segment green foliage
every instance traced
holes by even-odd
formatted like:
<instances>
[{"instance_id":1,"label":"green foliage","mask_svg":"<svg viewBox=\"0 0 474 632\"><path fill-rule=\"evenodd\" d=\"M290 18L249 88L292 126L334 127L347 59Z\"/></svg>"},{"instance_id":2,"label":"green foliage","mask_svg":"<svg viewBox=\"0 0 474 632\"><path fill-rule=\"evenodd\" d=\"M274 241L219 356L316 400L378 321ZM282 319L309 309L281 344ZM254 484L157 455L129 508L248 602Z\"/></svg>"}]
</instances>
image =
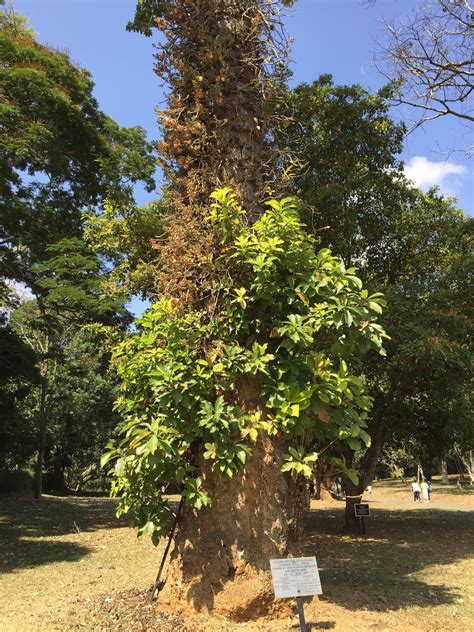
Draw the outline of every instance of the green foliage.
<instances>
[{"instance_id":1,"label":"green foliage","mask_svg":"<svg viewBox=\"0 0 474 632\"><path fill-rule=\"evenodd\" d=\"M33 429L24 423L22 412L22 404L25 400L37 386L40 380L40 376L36 366L36 355L33 349L23 341L9 325L1 323L0 330L0 417L2 421L0 428L0 467L11 465L10 460L12 455L16 456L16 465L23 464L30 455L34 441Z\"/></svg>"},{"instance_id":2,"label":"green foliage","mask_svg":"<svg viewBox=\"0 0 474 632\"><path fill-rule=\"evenodd\" d=\"M100 110L93 94L93 83L89 72L74 66L67 54L38 43L32 31L24 26L25 19L11 11L0 14L0 178L1 182L0 209L0 281L9 278L25 283L36 296L44 296L44 290L37 284L38 274L32 267L49 259L48 248L64 239L82 238L81 216L84 208L94 208L109 198L126 207L132 206L132 186L142 180L149 191L154 187L153 176L156 164L142 128L122 128Z\"/></svg>"},{"instance_id":3,"label":"green foliage","mask_svg":"<svg viewBox=\"0 0 474 632\"><path fill-rule=\"evenodd\" d=\"M83 481L84 473L90 477L100 477L100 458L106 444L110 440L119 421L118 415L113 412L113 403L118 393L117 377L109 370L110 354L104 351L102 333L91 327L74 329L63 350L54 375L50 376L50 412L45 466L47 471L58 474L67 479L68 486L75 486Z\"/></svg>"},{"instance_id":4,"label":"green foliage","mask_svg":"<svg viewBox=\"0 0 474 632\"><path fill-rule=\"evenodd\" d=\"M56 312L41 311L36 301L28 301L12 312L8 331L8 354L0 365L9 380L1 391L2 433L0 464L12 468L27 465L38 447L37 437L40 414L44 414L47 419L45 451L45 470L55 476L57 485L63 483L66 473L70 484L81 482L81 473L88 468L99 470L100 456L118 421L118 417L112 410L117 394L116 380L109 370L110 354L103 350L103 331L93 326L80 327L76 320L58 316ZM3 395L6 388L14 395L13 385L20 391L14 399L15 409L5 407L9 400ZM8 363L12 359L18 362L16 370L21 378L17 387ZM28 374L19 362L23 356L28 365ZM44 403L41 398L41 388L45 391ZM18 350L13 346L16 339Z\"/></svg>"},{"instance_id":5,"label":"green foliage","mask_svg":"<svg viewBox=\"0 0 474 632\"><path fill-rule=\"evenodd\" d=\"M160 201L150 203L141 207L131 206L124 211L124 207L107 200L99 214L93 210L85 213L84 217L85 229L85 238L93 249L112 264L112 269L103 278L102 284L106 295L132 296L138 294L146 296L155 285L154 278L156 274L156 251L159 245L156 237L164 234L164 204Z\"/></svg>"},{"instance_id":6,"label":"green foliage","mask_svg":"<svg viewBox=\"0 0 474 632\"><path fill-rule=\"evenodd\" d=\"M121 496L120 513L131 511L140 533L150 533L156 542L169 528L171 511L162 495L161 487L173 483L196 509L211 503L201 474L200 458L209 461L213 470L231 477L244 465L260 433L285 437L289 447L285 469L295 476L307 476L317 455L304 449L312 437L344 440L357 447L369 439L363 428L371 402L365 391L363 378L357 374L361 356L371 348L382 354L383 330L376 322L383 303L381 295L369 295L352 269L347 269L327 248L315 253L315 240L304 231L293 198L269 201L267 209L251 227L242 221L242 211L229 188L215 191L208 223L224 244L213 264L221 279L207 310L182 313L177 298L163 298L153 305L137 323L138 329L115 350L115 363L124 385L116 406L125 419L118 447L110 446L102 464L113 462L113 493ZM248 388L257 390L251 404L241 394Z\"/></svg>"},{"instance_id":7,"label":"green foliage","mask_svg":"<svg viewBox=\"0 0 474 632\"><path fill-rule=\"evenodd\" d=\"M32 266L31 270L38 276L36 284L44 296L43 303L50 314L50 320L54 312L60 317L71 317L78 323L84 323L97 321L109 324L125 323L130 322L128 313L123 306L124 299L123 292L116 291L114 297L103 292L104 278L106 274L105 268L97 254L82 238L65 238L47 247L45 253L45 260Z\"/></svg>"},{"instance_id":8,"label":"green foliage","mask_svg":"<svg viewBox=\"0 0 474 632\"><path fill-rule=\"evenodd\" d=\"M137 0L134 18L127 25L127 30L141 33L148 37L152 35L152 27L156 28L155 21L156 18L162 15L165 8L170 5L171 0Z\"/></svg>"},{"instance_id":9,"label":"green foliage","mask_svg":"<svg viewBox=\"0 0 474 632\"><path fill-rule=\"evenodd\" d=\"M402 150L405 127L394 123L388 114L389 108L387 100L394 90L390 84L373 95L359 85L337 86L330 75L323 75L311 84L301 84L287 94L293 121L283 129L276 131L279 145L288 149L301 161L301 169L294 172L293 188L306 207L312 210L311 225L326 245L342 258L347 265L366 260L368 248L379 250L381 237L390 227L391 218L400 208L399 178L403 178L400 161L396 157Z\"/></svg>"},{"instance_id":10,"label":"green foliage","mask_svg":"<svg viewBox=\"0 0 474 632\"><path fill-rule=\"evenodd\" d=\"M381 323L392 339L386 344L388 359L382 365L369 355L364 361L364 371L374 403L368 422L369 435L375 437L372 454L376 455L384 440L393 445L414 439L421 449L417 456L442 454L460 437L466 447L472 439L472 402L469 395L472 391L472 224L451 201L434 189L424 194L405 179L397 155L401 152L404 127L393 122L388 115L388 101L394 88L390 85L373 95L359 86L336 86L327 75L310 85L302 84L289 94L295 121L281 132L281 141L305 161L304 168L295 174L294 187L306 207L312 209L311 224L323 247L329 247L349 265L356 261L359 274L366 284L384 293L389 307L381 317ZM352 460L344 445L332 444L323 459L335 454L347 456L346 464ZM369 453L360 463L361 478L369 471L372 458ZM350 447L357 448L357 438L352 438ZM315 448L321 452L325 445L316 443Z\"/></svg>"}]
</instances>

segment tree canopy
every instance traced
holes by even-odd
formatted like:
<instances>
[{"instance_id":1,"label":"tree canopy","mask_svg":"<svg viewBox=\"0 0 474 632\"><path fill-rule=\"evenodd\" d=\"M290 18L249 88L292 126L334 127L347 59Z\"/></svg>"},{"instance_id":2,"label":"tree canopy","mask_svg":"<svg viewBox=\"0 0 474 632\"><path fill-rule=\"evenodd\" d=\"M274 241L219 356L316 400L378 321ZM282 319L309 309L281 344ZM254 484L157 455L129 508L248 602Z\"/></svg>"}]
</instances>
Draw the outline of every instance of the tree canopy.
<instances>
[{"instance_id":1,"label":"tree canopy","mask_svg":"<svg viewBox=\"0 0 474 632\"><path fill-rule=\"evenodd\" d=\"M0 140L0 169L1 177L0 200L0 277L25 283L38 296L45 292L37 283L38 276L33 266L49 258L48 249L64 239L82 236L81 214L84 208L95 206L109 197L130 202L133 183L143 179L148 189L153 189L154 159L142 128L123 128L101 111L93 94L93 83L89 72L75 66L66 54L39 43L23 19L10 10L3 10L0 15L0 122L2 129Z\"/></svg>"}]
</instances>

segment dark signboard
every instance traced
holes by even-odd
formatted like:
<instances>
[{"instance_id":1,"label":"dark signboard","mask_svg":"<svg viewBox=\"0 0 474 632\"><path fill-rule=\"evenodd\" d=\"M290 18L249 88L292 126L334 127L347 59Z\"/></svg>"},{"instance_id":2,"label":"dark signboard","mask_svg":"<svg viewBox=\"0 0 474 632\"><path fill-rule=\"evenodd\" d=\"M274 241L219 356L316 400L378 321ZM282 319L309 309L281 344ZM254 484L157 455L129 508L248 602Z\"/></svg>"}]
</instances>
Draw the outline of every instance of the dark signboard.
<instances>
[{"instance_id":1,"label":"dark signboard","mask_svg":"<svg viewBox=\"0 0 474 632\"><path fill-rule=\"evenodd\" d=\"M365 517L370 516L370 509L369 504L365 503L359 503L354 505L356 518L357 517Z\"/></svg>"}]
</instances>

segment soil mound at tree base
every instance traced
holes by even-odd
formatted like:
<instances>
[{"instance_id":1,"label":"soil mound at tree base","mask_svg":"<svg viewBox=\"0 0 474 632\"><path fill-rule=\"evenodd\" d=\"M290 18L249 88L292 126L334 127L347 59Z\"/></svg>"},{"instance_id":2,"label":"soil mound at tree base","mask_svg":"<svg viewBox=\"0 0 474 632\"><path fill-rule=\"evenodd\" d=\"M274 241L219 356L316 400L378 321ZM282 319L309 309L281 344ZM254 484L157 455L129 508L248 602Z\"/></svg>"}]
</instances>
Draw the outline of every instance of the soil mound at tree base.
<instances>
[{"instance_id":1,"label":"soil mound at tree base","mask_svg":"<svg viewBox=\"0 0 474 632\"><path fill-rule=\"evenodd\" d=\"M158 597L157 606L158 610L174 614L178 613L186 617L194 617L197 611L209 617L222 617L238 623L253 621L283 619L295 616L296 608L292 600L275 600L269 573L249 568L244 574L225 584L212 594L208 594L208 584L201 585L197 582L187 587L187 591L177 603L173 597L169 598Z\"/></svg>"},{"instance_id":2,"label":"soil mound at tree base","mask_svg":"<svg viewBox=\"0 0 474 632\"><path fill-rule=\"evenodd\" d=\"M96 602L95 612L106 630L112 630L116 632L123 632L131 630L146 630L150 632L203 632L233 629L233 624L240 628L240 624L245 626L246 632L261 632L261 625L272 621L295 622L296 608L293 600L278 600L274 601L266 616L247 620L241 619L239 625L235 618L235 614L241 614L236 604L240 601L237 590L234 599L235 603L234 618L229 622L230 617L220 616L214 612L197 614L189 608L187 612L182 611L178 613L171 606L151 601L151 591L128 590L113 593L100 603ZM308 617L315 611L319 602L317 597L305 599L305 611ZM233 603L229 603L229 610L232 610ZM260 611L261 607L256 607L255 611Z\"/></svg>"}]
</instances>

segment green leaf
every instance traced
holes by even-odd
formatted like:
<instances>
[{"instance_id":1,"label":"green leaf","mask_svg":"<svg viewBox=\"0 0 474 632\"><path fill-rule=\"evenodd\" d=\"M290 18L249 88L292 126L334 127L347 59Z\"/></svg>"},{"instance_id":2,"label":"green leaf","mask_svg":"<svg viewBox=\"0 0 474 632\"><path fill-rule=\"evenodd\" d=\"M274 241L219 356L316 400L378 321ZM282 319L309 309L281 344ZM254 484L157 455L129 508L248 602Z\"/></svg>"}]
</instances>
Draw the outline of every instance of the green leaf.
<instances>
[{"instance_id":1,"label":"green leaf","mask_svg":"<svg viewBox=\"0 0 474 632\"><path fill-rule=\"evenodd\" d=\"M158 440L157 436L153 434L149 439L146 444L148 452L153 455L157 449L158 445Z\"/></svg>"},{"instance_id":2,"label":"green leaf","mask_svg":"<svg viewBox=\"0 0 474 632\"><path fill-rule=\"evenodd\" d=\"M291 416L295 417L299 417L300 412L300 408L299 404L293 404L290 408L290 412Z\"/></svg>"}]
</instances>

